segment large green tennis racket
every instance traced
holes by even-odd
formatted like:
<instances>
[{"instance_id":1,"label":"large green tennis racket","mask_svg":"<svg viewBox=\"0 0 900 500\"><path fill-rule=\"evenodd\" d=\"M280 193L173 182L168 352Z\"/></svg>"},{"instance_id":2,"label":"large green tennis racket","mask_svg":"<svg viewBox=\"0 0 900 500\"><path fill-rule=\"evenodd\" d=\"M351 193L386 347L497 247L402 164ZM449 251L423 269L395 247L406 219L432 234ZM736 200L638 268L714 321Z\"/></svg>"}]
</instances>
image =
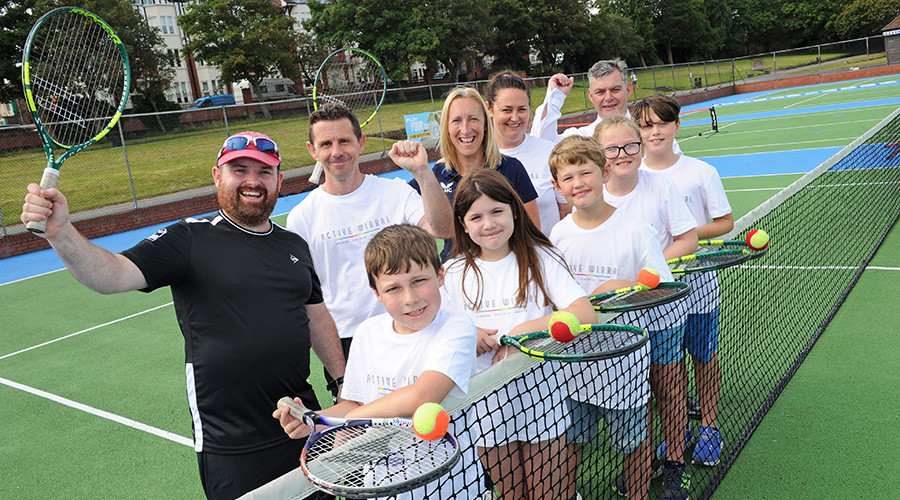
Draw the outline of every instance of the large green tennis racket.
<instances>
[{"instance_id":1,"label":"large green tennis racket","mask_svg":"<svg viewBox=\"0 0 900 500\"><path fill-rule=\"evenodd\" d=\"M387 77L384 68L375 56L368 52L358 48L349 47L336 50L329 54L319 67L315 78L312 97L315 111L325 103L340 103L351 109L358 118L361 128L366 126L377 114L386 96ZM318 184L323 168L318 161L310 177L311 182Z\"/></svg>"},{"instance_id":2,"label":"large green tennis racket","mask_svg":"<svg viewBox=\"0 0 900 500\"><path fill-rule=\"evenodd\" d=\"M26 102L42 141L47 158L47 164L40 183L42 189L56 188L61 165L69 158L102 138L115 126L125 107L130 89L130 66L124 45L111 27L96 15L83 9L74 7L60 7L49 12L39 18L30 31L23 50L22 77ZM31 232L44 233L47 221L28 222L27 227ZM58 157L55 150L62 150Z\"/></svg>"},{"instance_id":3,"label":"large green tennis racket","mask_svg":"<svg viewBox=\"0 0 900 500\"><path fill-rule=\"evenodd\" d=\"M499 340L499 344L515 348L530 357L543 360L562 362L588 362L622 356L637 350L648 342L647 332L640 328L628 325L608 324L586 324L580 326L578 332L574 332L576 338L569 342L561 342L554 340L548 330L513 336L502 336Z\"/></svg>"}]
</instances>

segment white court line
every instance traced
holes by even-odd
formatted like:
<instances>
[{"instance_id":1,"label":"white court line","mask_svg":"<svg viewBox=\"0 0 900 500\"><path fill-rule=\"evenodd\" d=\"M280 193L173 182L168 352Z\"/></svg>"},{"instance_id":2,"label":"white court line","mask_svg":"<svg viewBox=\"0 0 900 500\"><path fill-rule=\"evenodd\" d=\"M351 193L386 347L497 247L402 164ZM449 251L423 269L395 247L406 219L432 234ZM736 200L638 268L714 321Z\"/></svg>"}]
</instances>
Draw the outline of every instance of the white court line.
<instances>
[{"instance_id":1,"label":"white court line","mask_svg":"<svg viewBox=\"0 0 900 500\"><path fill-rule=\"evenodd\" d=\"M0 283L0 286L2 286L23 281L34 278L46 275L65 270L65 267L59 269L29 276L15 280L3 283Z\"/></svg>"},{"instance_id":2,"label":"white court line","mask_svg":"<svg viewBox=\"0 0 900 500\"><path fill-rule=\"evenodd\" d=\"M734 189L726 189L725 191L726 193L733 192L743 192L766 191L780 191L784 189L784 187L771 187L767 188L756 188Z\"/></svg>"},{"instance_id":3,"label":"white court line","mask_svg":"<svg viewBox=\"0 0 900 500\"><path fill-rule=\"evenodd\" d=\"M173 301L159 306L136 313L102 324L98 325L73 333L36 345L14 352L1 356L0 355L0 360L38 348L88 332L97 329L117 323L166 307L173 305Z\"/></svg>"},{"instance_id":4,"label":"white court line","mask_svg":"<svg viewBox=\"0 0 900 500\"><path fill-rule=\"evenodd\" d=\"M192 440L183 436L167 431L118 415L102 410L50 393L3 378L0 378L0 383L8 386L85 412L142 431L158 436L183 445L193 447L194 444Z\"/></svg>"},{"instance_id":5,"label":"white court line","mask_svg":"<svg viewBox=\"0 0 900 500\"><path fill-rule=\"evenodd\" d=\"M740 266L746 268L751 269L755 268L760 269L773 269L777 270L781 269L800 270L857 270L859 266L770 266L760 265L758 266ZM867 270L900 271L900 268L896 267L873 266L869 266L864 269Z\"/></svg>"}]
</instances>

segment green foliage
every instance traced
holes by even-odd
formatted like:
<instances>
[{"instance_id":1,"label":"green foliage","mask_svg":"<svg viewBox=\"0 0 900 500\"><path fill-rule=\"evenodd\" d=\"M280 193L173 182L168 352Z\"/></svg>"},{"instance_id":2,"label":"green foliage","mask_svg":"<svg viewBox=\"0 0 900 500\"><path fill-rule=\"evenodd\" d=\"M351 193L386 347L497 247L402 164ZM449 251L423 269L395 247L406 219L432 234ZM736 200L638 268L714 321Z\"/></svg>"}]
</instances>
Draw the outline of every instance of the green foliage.
<instances>
[{"instance_id":1,"label":"green foliage","mask_svg":"<svg viewBox=\"0 0 900 500\"><path fill-rule=\"evenodd\" d=\"M517 70L525 70L529 68L529 61L530 41L537 29L538 21L529 11L530 2L526 2L522 0L490 0L488 4L490 9L490 18L493 19L492 35L485 51L494 57L493 67L498 68L505 68Z\"/></svg>"},{"instance_id":2,"label":"green foliage","mask_svg":"<svg viewBox=\"0 0 900 500\"><path fill-rule=\"evenodd\" d=\"M843 38L853 38L870 36L880 34L881 29L900 14L900 0L855 0L844 8L834 21L835 32Z\"/></svg>"},{"instance_id":3,"label":"green foliage","mask_svg":"<svg viewBox=\"0 0 900 500\"><path fill-rule=\"evenodd\" d=\"M307 28L315 32L318 42L332 50L347 46L354 46L370 52L379 59L391 79L397 81L408 78L411 59L411 52L409 47L410 33L413 28L411 16L415 3L409 0L388 1L384 0L338 0L327 2L309 1L312 17L306 24Z\"/></svg>"},{"instance_id":4,"label":"green foliage","mask_svg":"<svg viewBox=\"0 0 900 500\"><path fill-rule=\"evenodd\" d=\"M37 17L29 14L28 10L33 8L35 2L31 0L20 1L10 0L0 1L0 55L0 101L6 102L23 95L21 79L21 69L17 66L21 62L24 45L26 37Z\"/></svg>"},{"instance_id":5,"label":"green foliage","mask_svg":"<svg viewBox=\"0 0 900 500\"><path fill-rule=\"evenodd\" d=\"M185 14L178 17L178 22L188 41L184 49L186 53L216 66L222 72L222 81L235 82L245 79L249 81L258 98L262 100L258 88L261 80L279 73L285 77L292 78L297 76L299 71L292 50L296 43L296 33L293 29L293 19L281 13L278 7L269 0L203 0L188 4Z\"/></svg>"},{"instance_id":6,"label":"green foliage","mask_svg":"<svg viewBox=\"0 0 900 500\"><path fill-rule=\"evenodd\" d=\"M416 3L412 13L413 27L410 34L409 49L412 56L417 59L442 61L456 81L458 77L457 70L463 61L472 62L483 53L491 34L491 20L489 16L489 5L485 2L460 2L456 0L433 0L428 3Z\"/></svg>"},{"instance_id":7,"label":"green foliage","mask_svg":"<svg viewBox=\"0 0 900 500\"><path fill-rule=\"evenodd\" d=\"M531 15L538 21L538 28L532 41L533 47L538 53L542 65L548 68L558 67L558 59L562 55L563 65L570 71L574 70L574 60L577 54L583 53L588 43L593 45L597 41L586 34L591 33L589 26L589 3L585 0L533 0Z\"/></svg>"},{"instance_id":8,"label":"green foliage","mask_svg":"<svg viewBox=\"0 0 900 500\"><path fill-rule=\"evenodd\" d=\"M134 95L148 95L155 101L169 87L174 76L174 70L167 66L164 47L161 37L147 23L131 3L125 0L83 0L77 5L96 14L111 26L126 46L132 71L132 90ZM0 76L11 83L0 87L0 96L3 100L21 96L21 70L15 66L21 59L22 49L29 30L39 16L57 7L71 5L71 0L26 0L21 2L8 1L0 4L0 49L4 55L0 60Z\"/></svg>"},{"instance_id":9,"label":"green foliage","mask_svg":"<svg viewBox=\"0 0 900 500\"><path fill-rule=\"evenodd\" d=\"M784 26L792 35L788 40L789 45L792 38L797 45L830 41L836 33L833 26L834 21L851 0L807 0L801 1L786 2L782 4L781 11Z\"/></svg>"}]
</instances>

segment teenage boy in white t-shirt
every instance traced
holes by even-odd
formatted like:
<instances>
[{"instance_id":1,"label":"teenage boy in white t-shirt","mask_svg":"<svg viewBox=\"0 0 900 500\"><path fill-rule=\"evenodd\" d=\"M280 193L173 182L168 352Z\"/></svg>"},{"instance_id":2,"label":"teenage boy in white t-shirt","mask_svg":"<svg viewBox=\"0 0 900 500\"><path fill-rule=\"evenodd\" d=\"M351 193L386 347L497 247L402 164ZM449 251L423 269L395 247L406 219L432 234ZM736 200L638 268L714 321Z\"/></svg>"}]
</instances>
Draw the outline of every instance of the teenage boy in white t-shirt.
<instances>
[{"instance_id":1,"label":"teenage boy in white t-shirt","mask_svg":"<svg viewBox=\"0 0 900 500\"><path fill-rule=\"evenodd\" d=\"M368 281L378 300L387 311L361 323L351 346L341 397L343 401L318 413L336 417L409 417L422 403L441 402L448 394L464 398L475 367L476 330L474 325L466 316L441 310L441 286L443 282L443 272L434 238L421 228L407 224L389 226L374 236L365 249L365 264ZM449 430L459 441L464 455L447 476L396 498L473 498L479 494L481 471L469 435L464 413L453 414ZM275 410L274 415L291 438L301 438L310 433L309 427L291 416L287 408Z\"/></svg>"},{"instance_id":2,"label":"teenage boy in white t-shirt","mask_svg":"<svg viewBox=\"0 0 900 500\"><path fill-rule=\"evenodd\" d=\"M603 198L603 186L610 174L604 167L606 160L601 146L591 138L573 136L564 139L555 147L549 161L555 187L576 210L557 224L550 235L550 239L563 254L576 280L589 296L635 285L635 279L641 268L650 267L658 270L662 281L673 281L655 233L649 225L633 216L606 203ZM579 366L582 379L595 381L603 390L598 394L589 396L575 391L570 396L572 425L569 442L582 443L594 439L601 418L605 420L615 449L624 455L624 471L614 480L613 488L620 494L641 499L646 498L649 490L649 443L647 439L647 405L650 393L648 375L649 371L650 345L636 352L620 358ZM642 316L626 315L626 322L652 330L654 326Z\"/></svg>"},{"instance_id":3,"label":"teenage boy in white t-shirt","mask_svg":"<svg viewBox=\"0 0 900 500\"><path fill-rule=\"evenodd\" d=\"M669 259L694 253L697 247L696 224L676 187L667 178L654 173L640 170L642 145L640 130L631 119L620 116L613 116L599 123L593 136L602 146L611 175L604 187L604 200L611 205L650 224L656 232L665 258ZM666 443L672 448L663 464L663 485L660 498L686 498L689 494L690 477L683 456L686 444L683 436L688 425L685 405L686 377L683 364L683 340L686 310L680 301L662 307L667 325L654 336L651 330L651 353L650 384L656 398Z\"/></svg>"},{"instance_id":4,"label":"teenage boy in white t-shirt","mask_svg":"<svg viewBox=\"0 0 900 500\"><path fill-rule=\"evenodd\" d=\"M721 180L715 168L701 160L677 154L671 147L680 127L680 106L674 98L660 94L645 97L635 105L635 115L646 147L641 169L656 172L669 179L677 186L698 226L697 230L699 239L713 239L730 232L734 226L733 214ZM722 440L717 423L717 415L721 374L718 361L719 288L715 272L686 275L694 291L685 329L685 346L692 356L701 411L701 424L692 457L693 463L710 466L719 464ZM664 456L664 447L659 454Z\"/></svg>"}]
</instances>

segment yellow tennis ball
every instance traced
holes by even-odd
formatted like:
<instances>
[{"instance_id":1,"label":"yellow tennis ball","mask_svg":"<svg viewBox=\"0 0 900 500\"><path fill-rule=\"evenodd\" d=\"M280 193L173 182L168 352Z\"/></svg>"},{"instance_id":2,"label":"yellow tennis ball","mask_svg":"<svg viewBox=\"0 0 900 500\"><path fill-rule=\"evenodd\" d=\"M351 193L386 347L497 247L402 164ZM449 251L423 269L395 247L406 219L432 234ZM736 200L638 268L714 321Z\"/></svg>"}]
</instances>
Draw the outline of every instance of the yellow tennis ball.
<instances>
[{"instance_id":1,"label":"yellow tennis ball","mask_svg":"<svg viewBox=\"0 0 900 500\"><path fill-rule=\"evenodd\" d=\"M428 402L421 405L415 412L412 419L414 432L420 438L424 440L434 440L442 438L447 432L449 425L449 415L440 404Z\"/></svg>"},{"instance_id":2,"label":"yellow tennis ball","mask_svg":"<svg viewBox=\"0 0 900 500\"><path fill-rule=\"evenodd\" d=\"M580 323L578 319L573 313L566 311L556 311L551 314L548 329L551 336L559 342L570 342L575 339L580 332Z\"/></svg>"},{"instance_id":3,"label":"yellow tennis ball","mask_svg":"<svg viewBox=\"0 0 900 500\"><path fill-rule=\"evenodd\" d=\"M650 288L655 288L660 284L660 279L659 272L653 268L643 268L638 274L637 277L637 281L641 284Z\"/></svg>"},{"instance_id":4,"label":"yellow tennis ball","mask_svg":"<svg viewBox=\"0 0 900 500\"><path fill-rule=\"evenodd\" d=\"M763 229L753 229L747 235L746 242L751 249L759 251L765 249L769 243L769 236Z\"/></svg>"}]
</instances>

